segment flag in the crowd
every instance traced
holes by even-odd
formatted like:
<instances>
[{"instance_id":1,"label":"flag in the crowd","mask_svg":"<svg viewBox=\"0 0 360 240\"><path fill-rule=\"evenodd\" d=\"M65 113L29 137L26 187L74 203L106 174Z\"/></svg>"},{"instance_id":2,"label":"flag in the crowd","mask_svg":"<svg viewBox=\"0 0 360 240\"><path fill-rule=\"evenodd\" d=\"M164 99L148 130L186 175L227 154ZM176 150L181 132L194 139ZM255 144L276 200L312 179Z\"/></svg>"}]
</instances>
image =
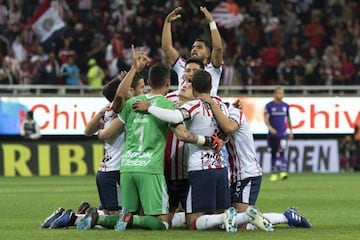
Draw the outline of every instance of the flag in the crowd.
<instances>
[{"instance_id":1,"label":"flag in the crowd","mask_svg":"<svg viewBox=\"0 0 360 240\"><path fill-rule=\"evenodd\" d=\"M243 20L243 15L239 13L238 8L236 11L233 6L226 3L227 2L222 2L214 8L211 13L218 26L220 26L227 29L233 28L239 26Z\"/></svg>"},{"instance_id":2,"label":"flag in the crowd","mask_svg":"<svg viewBox=\"0 0 360 240\"><path fill-rule=\"evenodd\" d=\"M59 15L55 8L51 7L51 5L50 1L45 1L38 9L35 13L33 17L30 21L33 30L40 40L42 42L44 42L50 38L56 32L64 28L65 24L61 17Z\"/></svg>"}]
</instances>

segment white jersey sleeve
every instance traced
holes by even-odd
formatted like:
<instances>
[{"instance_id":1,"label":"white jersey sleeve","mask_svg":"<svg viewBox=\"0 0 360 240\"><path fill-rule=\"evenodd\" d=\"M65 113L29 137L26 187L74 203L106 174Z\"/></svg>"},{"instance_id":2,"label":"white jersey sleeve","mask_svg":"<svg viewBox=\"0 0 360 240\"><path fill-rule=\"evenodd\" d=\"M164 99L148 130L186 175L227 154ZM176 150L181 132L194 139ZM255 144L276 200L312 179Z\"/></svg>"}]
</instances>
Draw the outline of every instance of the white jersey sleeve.
<instances>
[{"instance_id":1,"label":"white jersey sleeve","mask_svg":"<svg viewBox=\"0 0 360 240\"><path fill-rule=\"evenodd\" d=\"M102 160L99 167L98 171L106 172L111 171L120 171L121 155L125 140L125 130L121 130L113 135L112 138L106 141L104 146L105 150L104 158ZM117 115L113 110L111 107L105 112L104 117L104 128L108 127L112 120Z\"/></svg>"},{"instance_id":2,"label":"white jersey sleeve","mask_svg":"<svg viewBox=\"0 0 360 240\"><path fill-rule=\"evenodd\" d=\"M210 93L212 97L213 96L217 95L218 90L220 83L221 76L223 68L221 64L219 68L217 68L212 64L214 63L209 63L205 65L205 70L210 73L212 81L212 88Z\"/></svg>"},{"instance_id":3,"label":"white jersey sleeve","mask_svg":"<svg viewBox=\"0 0 360 240\"><path fill-rule=\"evenodd\" d=\"M173 69L176 73L178 77L178 91L180 91L180 90L185 83L186 83L183 77L184 72L185 70L185 66L186 60L184 58L180 57L176 60L176 61L172 67Z\"/></svg>"},{"instance_id":4,"label":"white jersey sleeve","mask_svg":"<svg viewBox=\"0 0 360 240\"><path fill-rule=\"evenodd\" d=\"M244 113L239 109L230 106L229 111L229 117L235 121L239 126L236 132L233 133L230 138L226 145L229 155L229 160L231 168L230 170L231 174L231 178L232 182L245 179L245 178L258 176L262 175L262 170L256 159L256 153L254 143L254 139L247 119Z\"/></svg>"}]
</instances>

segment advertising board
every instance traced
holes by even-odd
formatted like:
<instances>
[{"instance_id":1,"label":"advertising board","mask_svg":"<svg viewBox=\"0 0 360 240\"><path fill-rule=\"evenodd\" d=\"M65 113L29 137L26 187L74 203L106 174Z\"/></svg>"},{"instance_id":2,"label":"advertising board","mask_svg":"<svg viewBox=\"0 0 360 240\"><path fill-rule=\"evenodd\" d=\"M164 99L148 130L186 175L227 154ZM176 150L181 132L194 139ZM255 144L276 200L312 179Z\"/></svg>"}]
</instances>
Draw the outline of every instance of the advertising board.
<instances>
[{"instance_id":1,"label":"advertising board","mask_svg":"<svg viewBox=\"0 0 360 240\"><path fill-rule=\"evenodd\" d=\"M12 177L15 176L49 176L53 175L66 176L82 176L96 173L104 154L104 144L98 140L86 138L69 138L60 140L56 138L48 139L46 137L36 141L0 141L0 176ZM338 145L336 140L325 140L294 140L289 142L289 146L286 155L288 162L289 172L311 172L334 173L339 171ZM271 155L267 150L266 141L262 140L255 140L255 146L257 154L257 159L262 167L264 173L270 172L270 161Z\"/></svg>"},{"instance_id":2,"label":"advertising board","mask_svg":"<svg viewBox=\"0 0 360 240\"><path fill-rule=\"evenodd\" d=\"M18 135L21 122L23 121L26 111L30 110L34 112L34 116L40 125L42 135L82 135L86 125L95 114L107 103L105 99L101 97L96 98L84 97L4 97L0 99L0 135ZM360 97L289 97L284 99L290 106L290 112L294 134L348 134L352 133L355 125L356 119L360 119ZM250 126L254 134L267 134L267 129L263 120L263 113L265 104L273 99L272 98L262 97L240 97L243 107L245 113L250 122ZM224 101L230 103L234 102L236 98L223 98Z\"/></svg>"}]
</instances>

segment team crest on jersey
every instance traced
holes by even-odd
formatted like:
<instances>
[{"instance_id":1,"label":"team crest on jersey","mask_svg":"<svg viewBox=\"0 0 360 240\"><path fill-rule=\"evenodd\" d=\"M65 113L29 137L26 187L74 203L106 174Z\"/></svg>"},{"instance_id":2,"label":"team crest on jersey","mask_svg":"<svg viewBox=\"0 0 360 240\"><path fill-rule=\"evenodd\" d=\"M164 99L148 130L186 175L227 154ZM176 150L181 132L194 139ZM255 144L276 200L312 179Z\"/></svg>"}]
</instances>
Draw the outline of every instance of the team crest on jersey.
<instances>
[{"instance_id":1,"label":"team crest on jersey","mask_svg":"<svg viewBox=\"0 0 360 240\"><path fill-rule=\"evenodd\" d=\"M282 110L284 112L286 112L286 107L283 107Z\"/></svg>"},{"instance_id":2,"label":"team crest on jersey","mask_svg":"<svg viewBox=\"0 0 360 240\"><path fill-rule=\"evenodd\" d=\"M191 119L190 113L185 109L179 109L183 116L184 121Z\"/></svg>"}]
</instances>

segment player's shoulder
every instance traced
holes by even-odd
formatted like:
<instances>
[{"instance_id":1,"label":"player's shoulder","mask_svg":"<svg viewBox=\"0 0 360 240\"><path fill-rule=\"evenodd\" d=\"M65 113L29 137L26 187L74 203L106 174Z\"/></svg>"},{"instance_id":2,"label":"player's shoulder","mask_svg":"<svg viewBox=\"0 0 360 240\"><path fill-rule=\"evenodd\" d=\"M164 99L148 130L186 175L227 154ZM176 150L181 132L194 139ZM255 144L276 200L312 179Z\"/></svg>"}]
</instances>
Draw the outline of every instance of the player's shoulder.
<instances>
[{"instance_id":1,"label":"player's shoulder","mask_svg":"<svg viewBox=\"0 0 360 240\"><path fill-rule=\"evenodd\" d=\"M228 110L231 115L235 115L244 116L245 118L245 114L243 110L239 108L235 107L231 105L232 106L229 106Z\"/></svg>"},{"instance_id":2,"label":"player's shoulder","mask_svg":"<svg viewBox=\"0 0 360 240\"><path fill-rule=\"evenodd\" d=\"M272 99L271 101L267 102L265 106L268 107L274 105L275 103Z\"/></svg>"},{"instance_id":3,"label":"player's shoulder","mask_svg":"<svg viewBox=\"0 0 360 240\"><path fill-rule=\"evenodd\" d=\"M157 95L151 96L145 95L145 99L149 101L153 101L160 102L158 101L165 102L170 101L166 96L162 95Z\"/></svg>"},{"instance_id":4,"label":"player's shoulder","mask_svg":"<svg viewBox=\"0 0 360 240\"><path fill-rule=\"evenodd\" d=\"M288 106L290 105L286 102L282 101L282 104L286 106Z\"/></svg>"},{"instance_id":5,"label":"player's shoulder","mask_svg":"<svg viewBox=\"0 0 360 240\"><path fill-rule=\"evenodd\" d=\"M220 96L214 95L215 96L211 96L211 97L217 104L225 109L228 109L229 104L226 104L222 99Z\"/></svg>"},{"instance_id":6,"label":"player's shoulder","mask_svg":"<svg viewBox=\"0 0 360 240\"><path fill-rule=\"evenodd\" d=\"M179 97L178 98L179 93L178 95L178 90L171 92L169 92L165 97L173 102L177 102Z\"/></svg>"},{"instance_id":7,"label":"player's shoulder","mask_svg":"<svg viewBox=\"0 0 360 240\"><path fill-rule=\"evenodd\" d=\"M179 56L175 61L172 66L172 67L176 67L185 68L186 60L186 59L181 56Z\"/></svg>"},{"instance_id":8,"label":"player's shoulder","mask_svg":"<svg viewBox=\"0 0 360 240\"><path fill-rule=\"evenodd\" d=\"M174 108L174 102L170 100L166 97L162 95L156 95L154 96L146 96L146 100L152 105L160 107L169 108Z\"/></svg>"},{"instance_id":9,"label":"player's shoulder","mask_svg":"<svg viewBox=\"0 0 360 240\"><path fill-rule=\"evenodd\" d=\"M202 101L197 99L194 100L188 101L179 107L182 108L190 110L193 110L200 107L202 105Z\"/></svg>"},{"instance_id":10,"label":"player's shoulder","mask_svg":"<svg viewBox=\"0 0 360 240\"><path fill-rule=\"evenodd\" d=\"M216 70L222 69L224 62L223 60L222 62L219 66L215 66L211 60L210 63L209 61L206 65L205 63L205 69L207 70L214 69L218 69Z\"/></svg>"},{"instance_id":11,"label":"player's shoulder","mask_svg":"<svg viewBox=\"0 0 360 240\"><path fill-rule=\"evenodd\" d=\"M215 95L211 96L212 99L219 103L223 103L223 101L221 97L217 95Z\"/></svg>"},{"instance_id":12,"label":"player's shoulder","mask_svg":"<svg viewBox=\"0 0 360 240\"><path fill-rule=\"evenodd\" d=\"M140 96L135 96L130 98L127 100L126 100L125 104L127 105L131 105L138 100L142 100L147 99L143 96L145 95L138 95Z\"/></svg>"},{"instance_id":13,"label":"player's shoulder","mask_svg":"<svg viewBox=\"0 0 360 240\"><path fill-rule=\"evenodd\" d=\"M229 105L228 110L230 113L238 113L242 112L242 110L231 105Z\"/></svg>"},{"instance_id":14,"label":"player's shoulder","mask_svg":"<svg viewBox=\"0 0 360 240\"><path fill-rule=\"evenodd\" d=\"M192 100L185 103L188 105L198 105L202 103L202 101L198 99L194 99L196 100Z\"/></svg>"}]
</instances>

